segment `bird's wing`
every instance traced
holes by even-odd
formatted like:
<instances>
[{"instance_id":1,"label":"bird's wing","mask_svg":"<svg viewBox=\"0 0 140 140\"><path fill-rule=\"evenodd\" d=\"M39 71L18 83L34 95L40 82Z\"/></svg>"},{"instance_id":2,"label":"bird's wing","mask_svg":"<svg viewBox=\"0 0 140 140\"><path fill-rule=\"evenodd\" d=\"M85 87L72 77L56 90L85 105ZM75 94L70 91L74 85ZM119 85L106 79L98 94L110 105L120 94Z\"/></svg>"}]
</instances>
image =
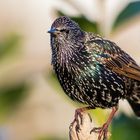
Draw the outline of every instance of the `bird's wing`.
<instances>
[{"instance_id":1,"label":"bird's wing","mask_svg":"<svg viewBox=\"0 0 140 140\"><path fill-rule=\"evenodd\" d=\"M106 40L98 36L97 37L93 36L95 37L89 39L86 43L88 44L86 44L89 48L87 49L91 49L88 51L91 51L95 57L97 61L113 71L117 73L133 79L140 81L140 68L132 58L126 53L122 50L114 43L108 40Z\"/></svg>"}]
</instances>

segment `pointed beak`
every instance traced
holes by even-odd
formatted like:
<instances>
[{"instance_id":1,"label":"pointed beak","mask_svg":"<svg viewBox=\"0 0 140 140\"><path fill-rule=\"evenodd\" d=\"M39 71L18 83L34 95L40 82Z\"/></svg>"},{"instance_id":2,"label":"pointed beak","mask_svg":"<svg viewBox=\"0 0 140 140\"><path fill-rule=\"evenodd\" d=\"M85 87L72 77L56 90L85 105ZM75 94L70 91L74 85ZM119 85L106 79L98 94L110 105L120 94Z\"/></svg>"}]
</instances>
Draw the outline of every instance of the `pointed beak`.
<instances>
[{"instance_id":1,"label":"pointed beak","mask_svg":"<svg viewBox=\"0 0 140 140\"><path fill-rule=\"evenodd\" d=\"M58 31L55 29L51 29L47 31L49 32L47 33L54 34Z\"/></svg>"}]
</instances>

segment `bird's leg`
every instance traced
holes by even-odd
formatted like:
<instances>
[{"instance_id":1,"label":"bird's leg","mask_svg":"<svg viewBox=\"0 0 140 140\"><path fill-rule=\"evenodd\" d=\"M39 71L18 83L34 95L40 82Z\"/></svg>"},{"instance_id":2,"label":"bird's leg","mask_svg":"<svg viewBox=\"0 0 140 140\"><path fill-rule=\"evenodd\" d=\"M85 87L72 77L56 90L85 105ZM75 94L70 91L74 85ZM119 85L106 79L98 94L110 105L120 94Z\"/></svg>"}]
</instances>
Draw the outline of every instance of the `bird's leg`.
<instances>
[{"instance_id":1,"label":"bird's leg","mask_svg":"<svg viewBox=\"0 0 140 140\"><path fill-rule=\"evenodd\" d=\"M88 110L93 109L93 107L88 107L90 106L87 107L79 108L75 110L75 116L73 121L70 126L71 128L75 122L79 122L76 124L80 124L80 122L78 121L78 117L79 115L81 121L82 119L81 112L84 112ZM79 129L79 125L77 125L77 132ZM82 125L82 120L81 123ZM92 120L92 119L91 118L91 120Z\"/></svg>"},{"instance_id":2,"label":"bird's leg","mask_svg":"<svg viewBox=\"0 0 140 140\"><path fill-rule=\"evenodd\" d=\"M101 139L103 136L103 140L107 140L107 138L108 128L111 123L112 120L115 114L118 109L118 107L114 107L113 106L112 111L110 114L108 119L104 125L103 123L103 126L98 128L94 128L90 131L93 132L99 133L98 140L102 140Z\"/></svg>"}]
</instances>

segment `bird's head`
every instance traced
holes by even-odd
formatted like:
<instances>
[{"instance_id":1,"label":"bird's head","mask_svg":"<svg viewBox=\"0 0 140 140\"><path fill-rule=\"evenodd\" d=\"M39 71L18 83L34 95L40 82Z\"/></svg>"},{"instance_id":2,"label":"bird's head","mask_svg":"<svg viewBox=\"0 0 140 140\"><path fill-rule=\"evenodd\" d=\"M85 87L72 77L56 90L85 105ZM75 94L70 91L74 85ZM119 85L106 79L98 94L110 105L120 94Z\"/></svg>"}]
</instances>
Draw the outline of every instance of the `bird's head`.
<instances>
[{"instance_id":1,"label":"bird's head","mask_svg":"<svg viewBox=\"0 0 140 140\"><path fill-rule=\"evenodd\" d=\"M75 39L79 39L78 38L83 36L83 32L80 28L79 25L68 17L64 16L57 18L53 23L50 30L47 32L51 34L51 37L57 38L57 40L62 41L67 40L71 40L71 41Z\"/></svg>"}]
</instances>

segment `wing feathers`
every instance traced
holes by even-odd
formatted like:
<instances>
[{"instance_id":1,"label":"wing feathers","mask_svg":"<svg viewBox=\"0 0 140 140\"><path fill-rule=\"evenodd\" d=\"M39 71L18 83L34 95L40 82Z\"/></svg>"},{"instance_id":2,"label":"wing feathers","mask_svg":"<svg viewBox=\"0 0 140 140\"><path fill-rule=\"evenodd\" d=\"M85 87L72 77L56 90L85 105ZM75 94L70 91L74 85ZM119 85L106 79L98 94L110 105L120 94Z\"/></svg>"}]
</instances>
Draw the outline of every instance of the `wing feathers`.
<instances>
[{"instance_id":1,"label":"wing feathers","mask_svg":"<svg viewBox=\"0 0 140 140\"><path fill-rule=\"evenodd\" d=\"M140 68L132 58L126 53L122 50L114 43L108 40L106 40L98 36L97 37L93 35L93 38L87 41L88 45L93 52L97 54L96 56L98 56L97 60L102 64L113 71L115 71L117 73L133 79L140 81ZM101 51L96 52L96 48Z\"/></svg>"},{"instance_id":2,"label":"wing feathers","mask_svg":"<svg viewBox=\"0 0 140 140\"><path fill-rule=\"evenodd\" d=\"M130 67L129 69L127 68L119 69L121 68L113 68L112 70L115 72L130 78L140 81L140 72L135 71L131 70L130 71Z\"/></svg>"}]
</instances>

